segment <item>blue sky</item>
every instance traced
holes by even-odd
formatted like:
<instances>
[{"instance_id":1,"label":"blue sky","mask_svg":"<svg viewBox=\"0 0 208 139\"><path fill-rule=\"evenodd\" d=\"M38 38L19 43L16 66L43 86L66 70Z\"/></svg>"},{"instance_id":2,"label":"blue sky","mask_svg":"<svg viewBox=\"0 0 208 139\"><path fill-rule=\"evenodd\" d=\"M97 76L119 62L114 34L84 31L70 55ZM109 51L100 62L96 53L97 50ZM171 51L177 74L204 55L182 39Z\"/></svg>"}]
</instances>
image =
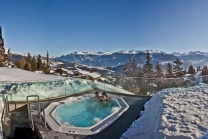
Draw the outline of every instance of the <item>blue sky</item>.
<instances>
[{"instance_id":1,"label":"blue sky","mask_svg":"<svg viewBox=\"0 0 208 139\"><path fill-rule=\"evenodd\" d=\"M110 0L0 0L0 26L2 26L3 32L3 36L5 40L5 47L10 47L11 51L23 53L27 52L45 55L48 49L50 55L60 55L77 51L88 51L92 52L105 51L134 50L145 50L149 49L154 50L161 50L167 52L181 52L196 51L196 50L208 52L208 0L202 0L199 1L193 0Z\"/></svg>"}]
</instances>

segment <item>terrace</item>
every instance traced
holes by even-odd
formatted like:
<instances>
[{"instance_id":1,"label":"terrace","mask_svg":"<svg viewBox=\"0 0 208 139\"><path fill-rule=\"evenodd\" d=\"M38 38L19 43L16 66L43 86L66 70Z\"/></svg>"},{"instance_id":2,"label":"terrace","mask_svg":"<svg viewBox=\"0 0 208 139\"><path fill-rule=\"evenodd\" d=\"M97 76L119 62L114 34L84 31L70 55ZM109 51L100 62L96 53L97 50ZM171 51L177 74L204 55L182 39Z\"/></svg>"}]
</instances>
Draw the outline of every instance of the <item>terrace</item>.
<instances>
[{"instance_id":1,"label":"terrace","mask_svg":"<svg viewBox=\"0 0 208 139\"><path fill-rule=\"evenodd\" d=\"M0 90L2 99L1 102L1 109L3 112L1 115L3 132L2 136L11 137L23 136L19 130L23 129L31 129L31 134L27 136L32 136L42 138L52 138L56 137L63 138L80 138L84 137L97 138L118 138L128 129L132 122L138 118L144 105L151 97L155 93L165 88L178 87L182 86L187 87L193 85L193 81L196 83L202 82L207 83L207 76L193 77L191 78L187 77L171 79L152 79L142 78L120 77L106 77L110 81L107 83L103 83L80 78L82 77L70 78L65 78L58 76L34 74L34 73L17 69L0 68L1 76ZM121 97L129 106L129 109L127 110L119 117L107 127L95 135L85 135L62 132L51 128L44 115L40 116L41 111L43 113L46 107L55 102L64 101L72 97L87 95L92 95L95 91L106 92L111 96ZM112 130L116 128L119 129L118 131Z\"/></svg>"}]
</instances>

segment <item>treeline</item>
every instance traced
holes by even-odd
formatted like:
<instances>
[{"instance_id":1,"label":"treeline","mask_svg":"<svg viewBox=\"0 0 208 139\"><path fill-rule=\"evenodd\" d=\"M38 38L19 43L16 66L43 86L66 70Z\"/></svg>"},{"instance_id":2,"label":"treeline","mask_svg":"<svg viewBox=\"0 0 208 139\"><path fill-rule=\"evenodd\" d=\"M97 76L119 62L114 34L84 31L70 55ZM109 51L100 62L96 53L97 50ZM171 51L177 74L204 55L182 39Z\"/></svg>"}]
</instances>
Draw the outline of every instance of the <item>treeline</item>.
<instances>
[{"instance_id":1,"label":"treeline","mask_svg":"<svg viewBox=\"0 0 208 139\"><path fill-rule=\"evenodd\" d=\"M46 62L43 63L42 60L42 58L40 54L39 54L37 58L34 55L33 58L29 52L27 55L27 57L24 57L20 60L22 61L17 61L13 60L13 63L19 68L24 70L33 71L43 71L44 74L50 74L49 56L49 54L47 50L46 58Z\"/></svg>"},{"instance_id":2,"label":"treeline","mask_svg":"<svg viewBox=\"0 0 208 139\"><path fill-rule=\"evenodd\" d=\"M173 65L170 64L172 63L168 63L166 69L166 73L164 74L161 67L158 61L155 67L155 71L153 71L153 65L150 63L151 59L151 55L148 50L146 54L146 62L144 66L143 67L139 66L138 65L136 59L133 59L130 57L125 65L124 70L125 75L129 77L138 77L155 78L174 78L181 77L186 74L195 74L196 71L192 65L190 66L189 67L188 71L185 69L184 71L182 67L181 69L182 62L179 58L175 58L177 59L173 62ZM208 75L208 70L207 66L204 66L202 70L202 75ZM197 67L197 71L201 71L200 67L201 66Z\"/></svg>"}]
</instances>

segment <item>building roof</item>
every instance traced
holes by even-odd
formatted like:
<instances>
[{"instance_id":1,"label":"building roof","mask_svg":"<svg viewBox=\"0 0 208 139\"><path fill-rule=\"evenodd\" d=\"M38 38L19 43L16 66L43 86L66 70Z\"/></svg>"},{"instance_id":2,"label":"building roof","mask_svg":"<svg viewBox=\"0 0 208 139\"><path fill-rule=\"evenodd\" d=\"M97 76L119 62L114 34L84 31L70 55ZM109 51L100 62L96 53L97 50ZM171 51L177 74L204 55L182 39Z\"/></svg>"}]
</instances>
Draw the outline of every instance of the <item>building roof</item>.
<instances>
[{"instance_id":1,"label":"building roof","mask_svg":"<svg viewBox=\"0 0 208 139\"><path fill-rule=\"evenodd\" d=\"M100 77L101 82L102 81L105 81L107 79L103 77Z\"/></svg>"},{"instance_id":2,"label":"building roof","mask_svg":"<svg viewBox=\"0 0 208 139\"><path fill-rule=\"evenodd\" d=\"M100 74L95 72L91 73L87 71L79 70L74 73L77 73L78 72L83 75L87 75L93 78L96 78L100 77Z\"/></svg>"},{"instance_id":3,"label":"building roof","mask_svg":"<svg viewBox=\"0 0 208 139\"><path fill-rule=\"evenodd\" d=\"M93 78L97 78L100 77L100 74L96 73L88 73L87 75Z\"/></svg>"},{"instance_id":4,"label":"building roof","mask_svg":"<svg viewBox=\"0 0 208 139\"><path fill-rule=\"evenodd\" d=\"M82 75L86 75L90 73L91 72L80 70L78 71L76 72L78 72L82 74Z\"/></svg>"},{"instance_id":5,"label":"building roof","mask_svg":"<svg viewBox=\"0 0 208 139\"><path fill-rule=\"evenodd\" d=\"M189 77L194 75L192 74L187 74L183 75L185 77Z\"/></svg>"}]
</instances>

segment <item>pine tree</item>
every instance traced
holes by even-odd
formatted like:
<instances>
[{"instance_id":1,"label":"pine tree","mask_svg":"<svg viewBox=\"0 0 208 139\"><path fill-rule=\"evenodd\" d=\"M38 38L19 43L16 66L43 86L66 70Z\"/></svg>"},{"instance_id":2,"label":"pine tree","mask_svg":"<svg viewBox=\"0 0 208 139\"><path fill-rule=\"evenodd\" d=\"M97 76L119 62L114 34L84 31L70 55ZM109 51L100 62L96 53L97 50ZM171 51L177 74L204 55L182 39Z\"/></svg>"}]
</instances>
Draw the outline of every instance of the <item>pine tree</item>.
<instances>
[{"instance_id":1,"label":"pine tree","mask_svg":"<svg viewBox=\"0 0 208 139\"><path fill-rule=\"evenodd\" d=\"M132 74L133 72L132 76L134 77L138 76L138 68L137 64L136 59L133 59L132 66Z\"/></svg>"},{"instance_id":2,"label":"pine tree","mask_svg":"<svg viewBox=\"0 0 208 139\"><path fill-rule=\"evenodd\" d=\"M56 71L57 72L61 75L62 75L63 71L61 67L58 67Z\"/></svg>"},{"instance_id":3,"label":"pine tree","mask_svg":"<svg viewBox=\"0 0 208 139\"><path fill-rule=\"evenodd\" d=\"M46 66L49 67L49 54L47 50L46 61Z\"/></svg>"},{"instance_id":4,"label":"pine tree","mask_svg":"<svg viewBox=\"0 0 208 139\"><path fill-rule=\"evenodd\" d=\"M146 53L147 56L146 57L147 62L146 63L143 67L143 70L144 76L149 78L153 77L153 66L150 62L151 58L150 52L148 50Z\"/></svg>"},{"instance_id":5,"label":"pine tree","mask_svg":"<svg viewBox=\"0 0 208 139\"><path fill-rule=\"evenodd\" d=\"M168 78L172 78L173 76L172 67L170 63L168 63L166 73L166 77Z\"/></svg>"},{"instance_id":6,"label":"pine tree","mask_svg":"<svg viewBox=\"0 0 208 139\"><path fill-rule=\"evenodd\" d=\"M176 77L182 77L183 74L182 69L184 69L180 67L182 64L181 60L177 58L176 59L173 63L174 63L173 72L175 73Z\"/></svg>"},{"instance_id":7,"label":"pine tree","mask_svg":"<svg viewBox=\"0 0 208 139\"><path fill-rule=\"evenodd\" d=\"M24 69L26 63L24 58L22 58L20 62L19 68L22 69Z\"/></svg>"},{"instance_id":8,"label":"pine tree","mask_svg":"<svg viewBox=\"0 0 208 139\"><path fill-rule=\"evenodd\" d=\"M43 70L43 65L40 53L38 56L37 63L37 69L40 70L38 71Z\"/></svg>"},{"instance_id":9,"label":"pine tree","mask_svg":"<svg viewBox=\"0 0 208 139\"><path fill-rule=\"evenodd\" d=\"M163 77L163 72L159 64L159 63L158 61L155 68L156 72L156 77L159 78Z\"/></svg>"},{"instance_id":10,"label":"pine tree","mask_svg":"<svg viewBox=\"0 0 208 139\"><path fill-rule=\"evenodd\" d=\"M25 61L31 64L31 60L32 58L29 52L28 53Z\"/></svg>"},{"instance_id":11,"label":"pine tree","mask_svg":"<svg viewBox=\"0 0 208 139\"><path fill-rule=\"evenodd\" d=\"M208 75L208 67L206 66L204 66L202 71L202 75Z\"/></svg>"},{"instance_id":12,"label":"pine tree","mask_svg":"<svg viewBox=\"0 0 208 139\"><path fill-rule=\"evenodd\" d=\"M29 62L26 62L25 66L24 67L25 70L32 71L31 66Z\"/></svg>"},{"instance_id":13,"label":"pine tree","mask_svg":"<svg viewBox=\"0 0 208 139\"><path fill-rule=\"evenodd\" d=\"M129 56L127 63L125 64L124 71L125 75L129 77L134 77L138 76L138 68L137 64L136 59L133 59Z\"/></svg>"},{"instance_id":14,"label":"pine tree","mask_svg":"<svg viewBox=\"0 0 208 139\"><path fill-rule=\"evenodd\" d=\"M32 71L36 71L37 69L37 65L36 58L34 57L32 57L31 63L31 67Z\"/></svg>"},{"instance_id":15,"label":"pine tree","mask_svg":"<svg viewBox=\"0 0 208 139\"><path fill-rule=\"evenodd\" d=\"M47 50L46 59L46 65L44 69L44 73L46 74L50 74L50 70L49 59L49 54Z\"/></svg>"},{"instance_id":16,"label":"pine tree","mask_svg":"<svg viewBox=\"0 0 208 139\"><path fill-rule=\"evenodd\" d=\"M20 61L15 61L15 63L14 64L18 67L16 68L20 68Z\"/></svg>"},{"instance_id":17,"label":"pine tree","mask_svg":"<svg viewBox=\"0 0 208 139\"><path fill-rule=\"evenodd\" d=\"M143 72L141 67L139 65L138 70L138 77L143 77Z\"/></svg>"},{"instance_id":18,"label":"pine tree","mask_svg":"<svg viewBox=\"0 0 208 139\"><path fill-rule=\"evenodd\" d=\"M189 65L188 74L195 74L195 70L192 65L190 67ZM198 68L198 67L197 66L197 68Z\"/></svg>"}]
</instances>

